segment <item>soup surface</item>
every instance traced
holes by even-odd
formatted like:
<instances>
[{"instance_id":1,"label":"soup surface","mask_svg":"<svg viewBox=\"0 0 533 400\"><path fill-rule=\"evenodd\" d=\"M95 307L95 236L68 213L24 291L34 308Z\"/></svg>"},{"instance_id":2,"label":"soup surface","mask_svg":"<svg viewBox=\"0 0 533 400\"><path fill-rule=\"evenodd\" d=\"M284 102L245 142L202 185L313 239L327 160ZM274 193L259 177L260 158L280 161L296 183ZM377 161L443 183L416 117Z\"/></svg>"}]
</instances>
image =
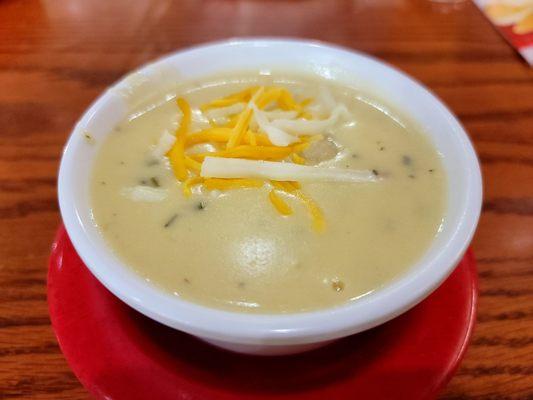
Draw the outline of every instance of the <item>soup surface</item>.
<instances>
[{"instance_id":1,"label":"soup surface","mask_svg":"<svg viewBox=\"0 0 533 400\"><path fill-rule=\"evenodd\" d=\"M154 156L154 149L165 131L173 134L180 125L181 114L174 98L163 96L119 124L102 143L88 141L88 145L99 146L91 183L94 221L115 253L146 280L183 299L211 307L248 312L281 313L320 309L353 301L389 283L409 269L425 252L438 232L444 216L446 193L446 178L437 152L421 131L365 94L314 77L280 74L263 75L248 73L235 76L219 77L179 86L175 93L187 100L193 110L215 99L258 85L272 85L288 89L301 104L319 119L327 117L320 108L320 98L344 105L349 112L326 129L321 138L302 151L301 156L309 166L372 171L376 181L357 183L333 182L301 182L301 189L321 210L325 228L317 232L305 203L289 192L276 193L292 211L292 215L282 215L268 198L273 187L267 182L262 187L248 187L224 190L194 186L190 197L184 195L183 188L166 156ZM189 132L199 131L210 125L199 119L199 111L194 111ZM218 150L216 143L204 143L190 149L192 153ZM220 123L232 123L230 117L218 117Z\"/></svg>"}]
</instances>

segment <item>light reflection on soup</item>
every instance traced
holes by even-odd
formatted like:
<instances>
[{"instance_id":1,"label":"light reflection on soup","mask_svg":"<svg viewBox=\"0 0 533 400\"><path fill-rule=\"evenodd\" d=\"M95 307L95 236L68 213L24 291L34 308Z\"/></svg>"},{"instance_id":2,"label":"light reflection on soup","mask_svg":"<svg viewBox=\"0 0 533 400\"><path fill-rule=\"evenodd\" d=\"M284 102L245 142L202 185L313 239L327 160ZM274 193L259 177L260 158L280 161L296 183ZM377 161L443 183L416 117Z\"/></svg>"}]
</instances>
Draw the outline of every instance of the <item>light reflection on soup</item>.
<instances>
[{"instance_id":1,"label":"light reflection on soup","mask_svg":"<svg viewBox=\"0 0 533 400\"><path fill-rule=\"evenodd\" d=\"M278 74L266 77L249 73L240 79L218 78L181 86L177 92L195 108L214 99L243 89L253 84L274 84L288 88L298 99L317 98L319 85L326 85L336 102L344 103L352 116L340 120L326 132L326 139L305 153L310 165L325 159L320 165L351 169L371 170L382 179L370 183L302 183L302 189L321 207L327 226L324 232L313 231L306 207L292 197L284 199L294 212L288 216L281 216L268 200L270 186L222 191L196 188L187 199L167 160L153 158L153 149L164 130L176 130L178 109L174 100L162 100L155 108L122 122L99 146L92 178L92 204L95 221L111 247L132 269L152 283L186 300L212 307L247 312L280 313L320 309L352 301L389 283L409 269L428 248L438 231L444 215L446 192L446 179L438 153L420 131L401 118L392 117L376 107L361 93L310 77ZM139 186L167 193L164 198L145 201L128 191Z\"/></svg>"}]
</instances>

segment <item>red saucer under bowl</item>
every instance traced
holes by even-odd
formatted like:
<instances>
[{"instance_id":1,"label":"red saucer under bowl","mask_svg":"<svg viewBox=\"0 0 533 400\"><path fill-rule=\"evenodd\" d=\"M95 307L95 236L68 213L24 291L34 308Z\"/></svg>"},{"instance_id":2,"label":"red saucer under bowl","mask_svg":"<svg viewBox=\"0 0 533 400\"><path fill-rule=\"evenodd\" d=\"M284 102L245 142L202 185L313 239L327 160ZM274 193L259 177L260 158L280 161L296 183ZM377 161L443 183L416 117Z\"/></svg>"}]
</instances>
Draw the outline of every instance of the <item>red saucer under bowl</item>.
<instances>
[{"instance_id":1,"label":"red saucer under bowl","mask_svg":"<svg viewBox=\"0 0 533 400\"><path fill-rule=\"evenodd\" d=\"M427 299L405 314L379 327L338 341L326 347L300 355L279 357L257 357L234 354L214 348L188 335L162 325L133 310L105 289L82 263L62 226L53 245L48 278L48 299L52 323L61 348L74 372L82 383L97 399L118 400L152 399L167 400L289 399L293 400L314 399L406 399L413 400L434 398L452 376L465 352L475 320L477 293L477 277L474 256L470 250L449 278Z\"/></svg>"}]
</instances>

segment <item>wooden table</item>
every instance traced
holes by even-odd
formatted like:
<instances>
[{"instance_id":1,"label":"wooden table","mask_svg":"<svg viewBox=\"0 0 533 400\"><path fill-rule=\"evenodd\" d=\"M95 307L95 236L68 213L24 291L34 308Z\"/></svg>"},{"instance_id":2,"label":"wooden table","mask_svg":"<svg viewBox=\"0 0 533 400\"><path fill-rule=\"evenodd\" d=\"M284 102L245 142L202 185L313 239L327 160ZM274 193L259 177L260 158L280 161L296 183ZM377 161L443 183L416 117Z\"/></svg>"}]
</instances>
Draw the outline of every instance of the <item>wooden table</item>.
<instances>
[{"instance_id":1,"label":"wooden table","mask_svg":"<svg viewBox=\"0 0 533 400\"><path fill-rule=\"evenodd\" d=\"M56 176L61 149L76 119L98 94L127 71L162 54L197 43L235 36L271 35L319 39L364 51L386 60L422 81L439 95L458 116L471 135L482 162L485 186L484 212L473 245L479 262L480 296L477 329L463 364L443 395L445 399L533 399L533 73L496 32L471 3L459 1L454 7L427 1L387 0L376 1L308 0L293 1L255 0L110 1L62 0L22 1L2 0L0 8L0 398L85 399L89 397L69 369L59 349L49 322L46 300L47 259L54 234L60 221L56 199Z\"/></svg>"}]
</instances>

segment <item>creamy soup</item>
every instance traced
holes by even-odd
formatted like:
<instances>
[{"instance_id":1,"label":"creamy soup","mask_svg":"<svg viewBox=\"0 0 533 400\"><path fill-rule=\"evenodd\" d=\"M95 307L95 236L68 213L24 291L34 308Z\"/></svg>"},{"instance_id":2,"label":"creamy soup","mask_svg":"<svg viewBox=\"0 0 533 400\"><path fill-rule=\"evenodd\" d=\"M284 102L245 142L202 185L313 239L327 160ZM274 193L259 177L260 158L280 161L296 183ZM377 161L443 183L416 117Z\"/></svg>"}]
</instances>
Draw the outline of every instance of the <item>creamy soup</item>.
<instances>
[{"instance_id":1,"label":"creamy soup","mask_svg":"<svg viewBox=\"0 0 533 400\"><path fill-rule=\"evenodd\" d=\"M150 283L185 300L211 307L244 312L283 313L321 309L354 301L388 284L406 272L426 251L438 233L444 216L446 193L446 179L438 152L418 128L368 95L315 77L275 74L264 76L248 73L237 76L217 77L179 86L175 93L184 100L178 105L176 99L162 96L118 125L101 144L89 139L87 145L99 147L92 177L92 204L94 220L109 245L124 262ZM249 169L245 163L243 176L202 178L197 168L209 152L226 156L232 144L218 137L235 132L239 123L248 124L244 136L237 140L236 158L253 160ZM256 160L302 166L306 172L287 170L292 185L257 175ZM322 172L331 169L338 175L308 179L306 166ZM173 150L189 155L186 167L173 164ZM247 121L244 115L254 100L262 110L263 126L252 109ZM327 121L310 128L309 134L297 131L303 121ZM185 101L192 109L191 122L187 127L183 118ZM175 135L186 138L182 150L176 148ZM273 145L288 138L293 142L280 147ZM186 172L188 190L179 174ZM266 129L265 121L282 131ZM220 171L228 173L224 164ZM283 153L290 146L291 154Z\"/></svg>"}]
</instances>

